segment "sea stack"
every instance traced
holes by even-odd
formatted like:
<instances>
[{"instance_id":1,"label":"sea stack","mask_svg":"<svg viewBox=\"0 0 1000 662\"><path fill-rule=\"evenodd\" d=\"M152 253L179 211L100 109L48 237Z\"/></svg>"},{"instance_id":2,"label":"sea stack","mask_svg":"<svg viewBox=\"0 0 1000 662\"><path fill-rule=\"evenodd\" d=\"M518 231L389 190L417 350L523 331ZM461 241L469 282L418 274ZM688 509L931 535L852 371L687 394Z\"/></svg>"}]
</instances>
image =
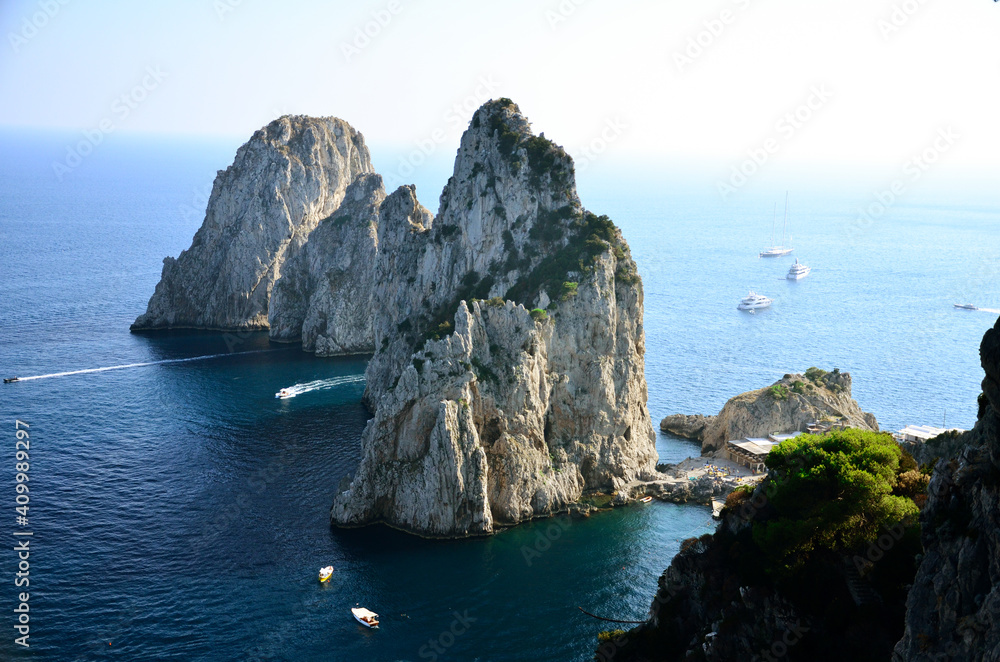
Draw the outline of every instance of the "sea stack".
<instances>
[{"instance_id":1,"label":"sea stack","mask_svg":"<svg viewBox=\"0 0 1000 662\"><path fill-rule=\"evenodd\" d=\"M347 187L360 175L373 172L369 154L362 135L341 119L283 116L257 131L238 151L233 164L216 176L203 224L194 237L192 245L177 258L165 257L161 278L145 312L130 327L134 331L180 328L231 330L267 330L270 295L288 253L302 246L318 223L335 212L343 201Z\"/></svg>"},{"instance_id":2,"label":"sea stack","mask_svg":"<svg viewBox=\"0 0 1000 662\"><path fill-rule=\"evenodd\" d=\"M399 188L381 205L373 293L375 353L367 370L366 402L375 411L362 436L362 459L353 479L343 481L330 514L334 525L355 526L379 522L426 536L449 537L490 534L499 527L562 511L588 491L612 491L632 480L653 477L657 457L653 430L646 407L642 287L628 247L614 223L584 210L577 195L571 157L543 136L534 136L515 103L503 98L480 107L461 141L453 174L441 196L438 219L419 203L412 187Z\"/></svg>"}]
</instances>

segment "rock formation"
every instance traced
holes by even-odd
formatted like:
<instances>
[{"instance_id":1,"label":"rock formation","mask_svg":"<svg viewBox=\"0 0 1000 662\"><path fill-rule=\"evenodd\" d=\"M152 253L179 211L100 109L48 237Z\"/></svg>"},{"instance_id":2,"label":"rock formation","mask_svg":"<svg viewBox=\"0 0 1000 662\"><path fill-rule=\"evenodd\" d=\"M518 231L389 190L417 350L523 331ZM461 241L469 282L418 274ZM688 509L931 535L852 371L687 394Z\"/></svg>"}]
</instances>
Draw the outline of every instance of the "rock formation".
<instances>
[{"instance_id":1,"label":"rock formation","mask_svg":"<svg viewBox=\"0 0 1000 662\"><path fill-rule=\"evenodd\" d=\"M253 330L268 328L269 297L288 253L300 247L320 221L334 213L343 200L346 189L358 175L372 172L369 153L360 134L340 119L285 116L259 130L239 149L233 164L216 176L204 220L190 247L177 258L165 258L161 279L150 299L146 313L139 316L131 327L133 331L176 328L230 329Z\"/></svg>"},{"instance_id":2,"label":"rock formation","mask_svg":"<svg viewBox=\"0 0 1000 662\"><path fill-rule=\"evenodd\" d=\"M769 434L802 431L812 422L839 420L847 426L877 431L879 427L874 415L862 411L857 402L851 398L851 374L837 371L829 373L811 367L805 374L789 374L768 387L744 393L730 399L716 417L667 416L661 423L661 429L702 443L703 454L722 449L727 441L749 437L765 437Z\"/></svg>"},{"instance_id":3,"label":"rock formation","mask_svg":"<svg viewBox=\"0 0 1000 662\"><path fill-rule=\"evenodd\" d=\"M377 252L377 238L380 205L386 198L381 176L377 175L361 175L347 188L341 206L311 233L307 242L290 250L272 292L268 318L271 339L282 341L301 341L303 349L324 356L374 352L374 268Z\"/></svg>"},{"instance_id":4,"label":"rock formation","mask_svg":"<svg viewBox=\"0 0 1000 662\"><path fill-rule=\"evenodd\" d=\"M283 117L260 131L239 151L233 165L217 177L204 222L191 247L176 260L168 259L148 310L133 326L134 330L164 328L269 329L273 340L302 342L304 349L325 355L375 351L368 367L365 400L374 414L363 433L361 462L353 479L343 481L330 514L333 524L352 526L381 522L430 537L488 534L502 526L568 509L586 492L616 490L636 480L656 478L654 435L646 408L642 287L627 245L612 221L584 210L576 193L572 160L559 146L534 134L514 103L504 98L479 108L461 142L453 175L441 195L438 219L419 203L412 185L386 196L381 179L373 173L362 137L341 120Z\"/></svg>"},{"instance_id":5,"label":"rock formation","mask_svg":"<svg viewBox=\"0 0 1000 662\"><path fill-rule=\"evenodd\" d=\"M676 414L668 416L661 420L660 429L663 431L685 439L700 441L703 439L706 429L714 420L715 416L693 415Z\"/></svg>"},{"instance_id":6,"label":"rock formation","mask_svg":"<svg viewBox=\"0 0 1000 662\"><path fill-rule=\"evenodd\" d=\"M636 478L653 477L656 460L653 431L646 409L642 291L634 263L619 230L607 219L584 210L576 194L572 159L559 147L532 132L514 103L501 99L480 107L463 137L452 176L442 194L437 219L418 203L413 187L402 187L385 200L379 212L378 257L375 264L374 325L375 353L368 367L366 401L375 413L362 435L362 460L352 480L343 482L330 514L334 525L353 526L380 521L421 535L450 537L491 533L501 526L559 512L588 491L613 490Z\"/></svg>"},{"instance_id":7,"label":"rock formation","mask_svg":"<svg viewBox=\"0 0 1000 662\"><path fill-rule=\"evenodd\" d=\"M907 601L906 631L895 652L898 659L913 662L948 660L955 662L982 662L1000 660L1000 324L999 320L995 327L986 333L981 346L981 360L985 374L979 419L974 429L963 435L964 447L953 460L939 460L928 490L929 499L921 517L924 556Z\"/></svg>"}]
</instances>

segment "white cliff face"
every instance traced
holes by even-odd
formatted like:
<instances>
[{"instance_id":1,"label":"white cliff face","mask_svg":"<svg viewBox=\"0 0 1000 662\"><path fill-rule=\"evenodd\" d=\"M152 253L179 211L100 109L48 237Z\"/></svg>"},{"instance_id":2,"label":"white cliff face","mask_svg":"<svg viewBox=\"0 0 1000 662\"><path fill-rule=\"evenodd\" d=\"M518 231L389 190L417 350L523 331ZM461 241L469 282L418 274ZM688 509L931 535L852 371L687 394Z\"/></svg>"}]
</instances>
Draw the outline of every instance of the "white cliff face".
<instances>
[{"instance_id":1,"label":"white cliff face","mask_svg":"<svg viewBox=\"0 0 1000 662\"><path fill-rule=\"evenodd\" d=\"M385 197L382 178L375 174L359 176L347 189L341 206L311 233L306 243L289 251L280 276L273 288L268 318L271 339L281 341L301 341L304 350L323 356L373 352L374 348L373 318L374 266L378 245L379 208Z\"/></svg>"},{"instance_id":2,"label":"white cliff face","mask_svg":"<svg viewBox=\"0 0 1000 662\"><path fill-rule=\"evenodd\" d=\"M576 194L571 159L559 148L533 135L514 104L503 99L481 107L462 140L453 175L441 197L441 213L436 220L417 201L413 187L403 187L388 197L381 207L374 294L376 352L368 367L366 400L375 412L362 437L363 457L355 475L336 498L331 514L333 523L349 527L379 521L424 535L449 537L492 533L497 527L559 512L588 491L612 491L632 480L654 476L656 456L652 426L646 411L642 288L621 233L607 220L583 211ZM528 309L546 304L548 312Z\"/></svg>"},{"instance_id":3,"label":"white cliff face","mask_svg":"<svg viewBox=\"0 0 1000 662\"><path fill-rule=\"evenodd\" d=\"M234 164L217 175L204 220L190 247L176 259L165 257L162 275L145 313L134 322L132 330L176 328L235 329L268 329L268 311L272 285L279 277L287 253L300 247L321 220L328 217L341 205L347 187L360 174L373 172L363 137L348 124L340 119L285 116L260 129L238 150Z\"/></svg>"}]
</instances>

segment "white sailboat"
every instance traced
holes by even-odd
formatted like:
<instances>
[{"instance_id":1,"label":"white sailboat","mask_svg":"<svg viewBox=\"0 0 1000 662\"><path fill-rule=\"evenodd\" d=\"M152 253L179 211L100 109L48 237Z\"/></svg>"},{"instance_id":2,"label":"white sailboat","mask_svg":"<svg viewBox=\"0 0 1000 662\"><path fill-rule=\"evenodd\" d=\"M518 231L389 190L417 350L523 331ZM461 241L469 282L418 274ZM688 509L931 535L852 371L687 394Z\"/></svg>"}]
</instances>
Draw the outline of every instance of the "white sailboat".
<instances>
[{"instance_id":1,"label":"white sailboat","mask_svg":"<svg viewBox=\"0 0 1000 662\"><path fill-rule=\"evenodd\" d=\"M776 204L773 216L771 246L760 253L758 257L763 258L780 257L788 255L792 253L794 249L784 246L785 234L787 227L787 216L788 192L786 192L785 208L782 241L782 245L774 245L774 237L776 218Z\"/></svg>"}]
</instances>

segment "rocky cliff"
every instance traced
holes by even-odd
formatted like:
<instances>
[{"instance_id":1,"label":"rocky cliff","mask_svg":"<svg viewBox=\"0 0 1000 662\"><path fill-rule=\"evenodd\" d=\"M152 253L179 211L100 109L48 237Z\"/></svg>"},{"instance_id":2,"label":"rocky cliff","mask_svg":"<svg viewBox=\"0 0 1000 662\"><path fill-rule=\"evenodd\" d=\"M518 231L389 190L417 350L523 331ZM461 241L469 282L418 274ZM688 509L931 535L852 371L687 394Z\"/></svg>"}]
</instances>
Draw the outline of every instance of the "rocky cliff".
<instances>
[{"instance_id":1,"label":"rocky cliff","mask_svg":"<svg viewBox=\"0 0 1000 662\"><path fill-rule=\"evenodd\" d=\"M585 211L576 193L572 160L561 148L533 132L515 104L503 99L480 107L461 141L452 176L442 194L436 220L417 200L413 187L397 189L381 206L374 283L374 355L368 367L366 400L375 414L363 433L361 463L352 479L343 481L330 515L335 525L352 526L381 521L423 535L448 537L491 533L501 526L560 511L590 490L613 490L636 478L653 477L656 460L653 430L646 410L642 288L627 245L610 220Z\"/></svg>"},{"instance_id":2,"label":"rocky cliff","mask_svg":"<svg viewBox=\"0 0 1000 662\"><path fill-rule=\"evenodd\" d=\"M908 480L910 470L890 436L848 429L785 443L783 453L771 454L768 477L752 492L740 488L728 496L717 532L685 541L661 579L646 623L601 645L596 659L622 662L699 660L703 662L782 659L791 662L889 661L894 646L902 634L906 588L913 579L920 545L915 519L917 511Z\"/></svg>"},{"instance_id":3,"label":"rocky cliff","mask_svg":"<svg viewBox=\"0 0 1000 662\"><path fill-rule=\"evenodd\" d=\"M708 453L723 448L727 441L749 437L765 437L769 434L803 431L810 422L838 420L851 427L878 431L879 427L874 415L864 412L852 397L852 381L849 373L831 372L811 368L804 374L789 374L768 387L741 394L730 399L718 415L711 417L674 415L663 419L660 427L665 431L702 442L702 451Z\"/></svg>"},{"instance_id":4,"label":"rocky cliff","mask_svg":"<svg viewBox=\"0 0 1000 662\"><path fill-rule=\"evenodd\" d=\"M268 329L269 300L274 282L280 277L287 254L303 245L319 221L332 215L342 202L346 190L359 174L372 172L369 154L361 135L341 119L285 116L257 131L238 151L232 166L217 174L202 226L195 235L191 246L176 258L165 258L161 278L144 314L139 316L131 327L134 331L175 328L236 329Z\"/></svg>"},{"instance_id":5,"label":"rocky cliff","mask_svg":"<svg viewBox=\"0 0 1000 662\"><path fill-rule=\"evenodd\" d=\"M342 204L310 234L307 242L289 250L280 277L274 284L268 314L271 338L280 341L301 341L304 350L323 356L374 352L374 268L378 246L379 209L386 196L380 175L360 175L347 189Z\"/></svg>"},{"instance_id":6,"label":"rocky cliff","mask_svg":"<svg viewBox=\"0 0 1000 662\"><path fill-rule=\"evenodd\" d=\"M979 419L974 429L963 436L964 448L952 459L939 461L928 490L929 498L921 518L924 556L908 598L905 635L896 647L896 658L910 662L949 660L955 662L980 662L1000 660L1000 324L999 320L996 326L985 334L981 347L981 361L985 372Z\"/></svg>"}]
</instances>

